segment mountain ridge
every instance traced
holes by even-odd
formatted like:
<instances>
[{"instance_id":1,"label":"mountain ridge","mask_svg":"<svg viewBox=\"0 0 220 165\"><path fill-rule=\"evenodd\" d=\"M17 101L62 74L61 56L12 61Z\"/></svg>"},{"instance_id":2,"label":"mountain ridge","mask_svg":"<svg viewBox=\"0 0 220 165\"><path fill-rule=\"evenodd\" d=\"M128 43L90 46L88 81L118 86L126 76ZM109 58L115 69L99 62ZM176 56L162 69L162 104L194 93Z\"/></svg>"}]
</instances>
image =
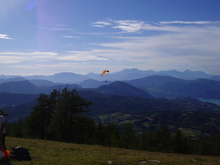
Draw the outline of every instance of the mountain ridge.
<instances>
[{"instance_id":1,"label":"mountain ridge","mask_svg":"<svg viewBox=\"0 0 220 165\"><path fill-rule=\"evenodd\" d=\"M112 95L125 96L131 96L147 98L154 98L150 94L143 90L139 88L137 88L127 83L119 81L115 81L117 82L112 82L111 84L107 85L103 85L97 88L89 89L87 90L90 90L110 96Z\"/></svg>"},{"instance_id":2,"label":"mountain ridge","mask_svg":"<svg viewBox=\"0 0 220 165\"><path fill-rule=\"evenodd\" d=\"M138 96L137 93L145 92L145 98L147 93L155 98L163 98L172 99L188 97L196 98L213 99L220 99L220 82L218 81L208 79L186 80L173 77L169 76L164 76L155 75L137 79L122 81L117 81L113 82L109 81L98 81L91 79L83 81L82 85L88 88L82 88L82 86L78 84L70 84L54 83L47 80L38 80L38 82L33 80L15 81L0 84L0 92L19 93L29 94L50 93L54 89L61 90L66 87L72 89L76 88L82 90L91 90L108 95L117 95ZM42 83L48 84L43 86L42 87ZM39 85L37 87L34 83Z\"/></svg>"},{"instance_id":3,"label":"mountain ridge","mask_svg":"<svg viewBox=\"0 0 220 165\"><path fill-rule=\"evenodd\" d=\"M174 77L168 76L163 76L153 75L155 76L150 76L143 78L131 80L126 82L136 87L144 90L150 94L154 97L159 98L161 97L171 99L188 97L197 98L202 97L200 98L205 98L220 99L220 82L218 81L206 79L189 80L179 79Z\"/></svg>"},{"instance_id":4,"label":"mountain ridge","mask_svg":"<svg viewBox=\"0 0 220 165\"><path fill-rule=\"evenodd\" d=\"M92 72L85 75L75 73L71 72L66 72L56 73L52 75L31 75L27 76L11 75L0 75L0 79L6 79L18 77L22 77L28 80L39 79L51 81L57 83L63 83L67 84L72 83L80 83L88 79L93 79L99 81L116 81L129 80L141 78L154 75L158 75L163 76L165 75L187 80L193 80L201 78L212 79L219 80L219 75L206 74L205 72L199 71L193 71L187 70L183 71L171 70L161 71L147 70L139 70L135 68L131 69L125 69L120 71L114 72L111 73L111 71L103 77L101 77L99 73L92 73Z\"/></svg>"}]
</instances>

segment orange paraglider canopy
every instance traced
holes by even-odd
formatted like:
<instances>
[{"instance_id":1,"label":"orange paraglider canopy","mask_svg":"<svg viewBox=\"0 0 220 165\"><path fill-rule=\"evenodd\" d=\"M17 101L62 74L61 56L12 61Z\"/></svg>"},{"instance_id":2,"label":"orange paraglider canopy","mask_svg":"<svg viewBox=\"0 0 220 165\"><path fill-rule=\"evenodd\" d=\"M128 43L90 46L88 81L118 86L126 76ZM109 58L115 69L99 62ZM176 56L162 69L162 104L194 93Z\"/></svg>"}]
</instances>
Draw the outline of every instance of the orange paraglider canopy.
<instances>
[{"instance_id":1,"label":"orange paraglider canopy","mask_svg":"<svg viewBox=\"0 0 220 165\"><path fill-rule=\"evenodd\" d=\"M102 78L107 71L109 74L109 70L105 70L103 71L102 71L101 76Z\"/></svg>"},{"instance_id":2,"label":"orange paraglider canopy","mask_svg":"<svg viewBox=\"0 0 220 165\"><path fill-rule=\"evenodd\" d=\"M11 158L10 157L10 151L8 150L2 150L1 148L0 153L0 160L3 160Z\"/></svg>"}]
</instances>

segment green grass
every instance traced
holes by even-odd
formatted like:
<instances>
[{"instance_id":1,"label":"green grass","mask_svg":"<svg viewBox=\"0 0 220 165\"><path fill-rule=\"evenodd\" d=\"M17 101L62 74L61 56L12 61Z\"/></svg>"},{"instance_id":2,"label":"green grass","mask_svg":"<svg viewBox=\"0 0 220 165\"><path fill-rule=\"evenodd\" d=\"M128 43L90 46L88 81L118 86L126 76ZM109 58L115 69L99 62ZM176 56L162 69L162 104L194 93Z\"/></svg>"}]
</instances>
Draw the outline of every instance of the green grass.
<instances>
[{"instance_id":1,"label":"green grass","mask_svg":"<svg viewBox=\"0 0 220 165\"><path fill-rule=\"evenodd\" d=\"M114 148L108 148L100 146L92 145L84 145L68 143L56 142L41 140L26 139L7 137L6 141L8 149L11 147L21 146L29 149L32 159L31 161L22 161L10 160L6 161L0 160L0 165L56 165L106 165L110 164L115 165L136 165L140 164L153 165L159 164L160 165L215 165L220 165L220 157L210 156L187 155L162 153L141 151L130 150Z\"/></svg>"},{"instance_id":2,"label":"green grass","mask_svg":"<svg viewBox=\"0 0 220 165\"><path fill-rule=\"evenodd\" d=\"M123 125L132 124L136 121L140 121L138 120L126 120L124 121L116 123L119 125Z\"/></svg>"},{"instance_id":3,"label":"green grass","mask_svg":"<svg viewBox=\"0 0 220 165\"><path fill-rule=\"evenodd\" d=\"M179 128L179 129L186 137L195 138L196 138L196 132L198 131L186 128Z\"/></svg>"}]
</instances>

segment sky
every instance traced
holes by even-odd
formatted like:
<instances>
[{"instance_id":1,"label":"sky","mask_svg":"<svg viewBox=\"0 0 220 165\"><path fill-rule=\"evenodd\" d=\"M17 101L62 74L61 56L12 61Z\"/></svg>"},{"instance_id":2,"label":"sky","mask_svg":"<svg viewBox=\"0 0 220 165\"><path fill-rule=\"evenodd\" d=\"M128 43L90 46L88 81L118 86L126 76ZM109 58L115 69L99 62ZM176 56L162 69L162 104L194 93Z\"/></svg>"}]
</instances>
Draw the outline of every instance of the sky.
<instances>
[{"instance_id":1,"label":"sky","mask_svg":"<svg viewBox=\"0 0 220 165\"><path fill-rule=\"evenodd\" d=\"M175 70L182 71L186 70L197 71L202 71L208 74L220 75L220 1L218 0L0 0L0 74L9 75L52 75L56 73L67 72L71 72L79 74L96 73L100 73L107 68L110 73L127 69L136 68L140 70L153 70L157 71L166 70Z\"/></svg>"}]
</instances>

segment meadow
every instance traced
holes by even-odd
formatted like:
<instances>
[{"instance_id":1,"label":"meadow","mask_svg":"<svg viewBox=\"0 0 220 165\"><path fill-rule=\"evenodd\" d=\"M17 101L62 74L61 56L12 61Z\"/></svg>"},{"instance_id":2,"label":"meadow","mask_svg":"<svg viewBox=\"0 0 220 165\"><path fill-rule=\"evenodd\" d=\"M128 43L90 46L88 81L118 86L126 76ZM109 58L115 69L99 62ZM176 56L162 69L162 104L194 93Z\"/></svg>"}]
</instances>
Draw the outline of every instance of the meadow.
<instances>
[{"instance_id":1,"label":"meadow","mask_svg":"<svg viewBox=\"0 0 220 165\"><path fill-rule=\"evenodd\" d=\"M51 141L44 140L28 139L7 137L6 142L8 148L11 152L13 146L14 147L21 146L25 148L28 148L32 159L29 161L5 160L0 160L0 165L46 165L50 164L55 165L106 165L110 164L115 165L136 165L140 164L153 165L159 164L160 165L196 165L194 164L203 165L220 165L220 157L214 156L188 155L164 153L154 152L140 151L124 149L103 147L102 146L67 143Z\"/></svg>"}]
</instances>

